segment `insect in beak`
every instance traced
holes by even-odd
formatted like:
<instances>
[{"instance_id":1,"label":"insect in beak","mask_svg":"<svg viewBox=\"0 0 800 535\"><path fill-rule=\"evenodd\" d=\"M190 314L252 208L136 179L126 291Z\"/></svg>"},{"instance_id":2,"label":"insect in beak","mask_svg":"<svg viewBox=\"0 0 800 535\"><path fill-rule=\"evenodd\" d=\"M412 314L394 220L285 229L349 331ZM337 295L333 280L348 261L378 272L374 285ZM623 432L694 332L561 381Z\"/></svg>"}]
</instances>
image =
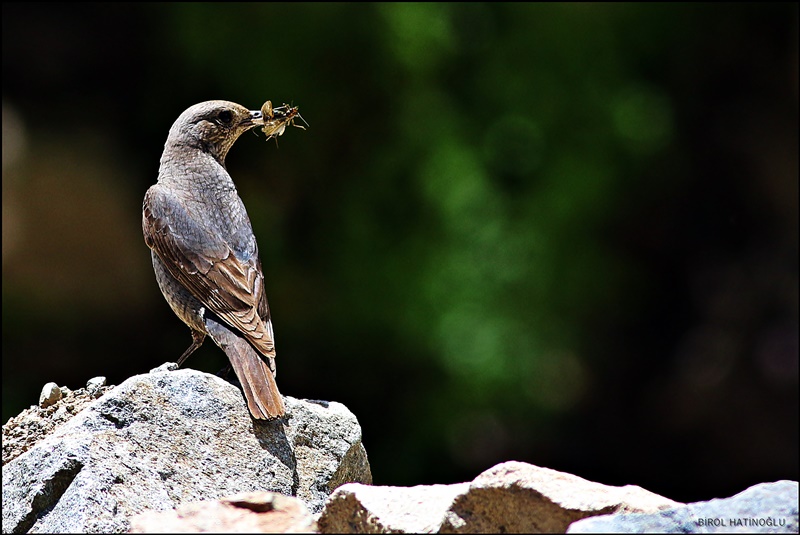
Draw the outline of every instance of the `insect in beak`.
<instances>
[{"instance_id":1,"label":"insect in beak","mask_svg":"<svg viewBox=\"0 0 800 535\"><path fill-rule=\"evenodd\" d=\"M281 106L273 108L271 101L266 101L262 107L261 112L263 116L264 124L262 131L266 134L267 139L276 138L283 134L287 125L294 126L305 130L305 126L295 124L295 120L299 118L308 126L308 124L305 120L299 113L299 108L289 105L285 103Z\"/></svg>"}]
</instances>

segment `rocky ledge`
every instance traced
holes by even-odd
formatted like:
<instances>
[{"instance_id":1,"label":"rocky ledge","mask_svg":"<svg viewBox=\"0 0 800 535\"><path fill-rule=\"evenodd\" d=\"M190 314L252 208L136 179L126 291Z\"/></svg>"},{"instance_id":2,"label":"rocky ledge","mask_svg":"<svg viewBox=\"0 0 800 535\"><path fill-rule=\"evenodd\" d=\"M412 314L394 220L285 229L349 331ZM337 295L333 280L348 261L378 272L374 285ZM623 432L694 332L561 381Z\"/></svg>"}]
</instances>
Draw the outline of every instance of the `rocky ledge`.
<instances>
[{"instance_id":1,"label":"rocky ledge","mask_svg":"<svg viewBox=\"0 0 800 535\"><path fill-rule=\"evenodd\" d=\"M502 463L478 475L473 481L458 484L408 487L374 486L356 417L340 403L286 398L287 416L274 422L253 422L238 388L215 376L190 370L171 371L175 366L164 366L148 374L135 376L116 387L107 387L100 377L75 392L51 383L45 387L39 403L3 425L3 532L142 532L424 533L558 532L579 533L716 533L747 532L798 533L798 482L789 480L756 485L732 497L684 505L635 486L611 487L562 472L514 461Z\"/></svg>"},{"instance_id":2,"label":"rocky ledge","mask_svg":"<svg viewBox=\"0 0 800 535\"><path fill-rule=\"evenodd\" d=\"M277 421L258 422L251 419L239 389L214 375L187 369L175 371L157 371L132 377L77 411L85 395L44 396L39 407L32 407L3 426L4 445L2 527L5 533L44 532L128 532L131 517L146 511L170 511L181 504L224 497L244 492L269 491L300 498L312 513L319 513L332 490L348 482L372 483L372 478L357 419L346 407L336 402L300 400L285 396L287 416ZM58 424L52 429L41 421L58 416Z\"/></svg>"}]
</instances>

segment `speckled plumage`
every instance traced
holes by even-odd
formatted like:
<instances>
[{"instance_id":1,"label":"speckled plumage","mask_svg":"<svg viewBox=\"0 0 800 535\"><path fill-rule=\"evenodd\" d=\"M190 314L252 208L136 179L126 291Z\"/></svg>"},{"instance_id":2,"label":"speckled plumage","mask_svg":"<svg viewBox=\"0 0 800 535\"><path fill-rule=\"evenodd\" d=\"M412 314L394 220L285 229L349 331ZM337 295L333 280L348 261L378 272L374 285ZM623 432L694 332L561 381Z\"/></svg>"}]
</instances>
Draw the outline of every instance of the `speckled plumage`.
<instances>
[{"instance_id":1,"label":"speckled plumage","mask_svg":"<svg viewBox=\"0 0 800 535\"><path fill-rule=\"evenodd\" d=\"M242 133L264 122L260 111L250 111L235 103L224 101L209 101L192 106L181 114L170 130L161 160L157 183L149 188L144 198L142 226L146 244L150 247L157 283L173 311L192 331L193 343L179 359L179 365L201 344L207 334L225 351L242 386L251 413L255 419L269 419L283 416L285 409L275 381L275 343L257 244L247 212L225 167L225 158L232 145Z\"/></svg>"}]
</instances>

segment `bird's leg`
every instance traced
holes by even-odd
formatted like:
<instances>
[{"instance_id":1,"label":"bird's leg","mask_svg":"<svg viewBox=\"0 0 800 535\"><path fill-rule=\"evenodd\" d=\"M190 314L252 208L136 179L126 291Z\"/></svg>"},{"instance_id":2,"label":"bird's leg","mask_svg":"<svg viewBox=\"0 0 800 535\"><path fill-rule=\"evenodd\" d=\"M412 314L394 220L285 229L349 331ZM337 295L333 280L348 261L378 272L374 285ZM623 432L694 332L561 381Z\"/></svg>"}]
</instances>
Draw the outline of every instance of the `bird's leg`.
<instances>
[{"instance_id":1,"label":"bird's leg","mask_svg":"<svg viewBox=\"0 0 800 535\"><path fill-rule=\"evenodd\" d=\"M182 355L177 362L179 368L185 360L197 349L201 346L203 342L206 335L203 332L192 329L192 335L193 341L191 345Z\"/></svg>"}]
</instances>

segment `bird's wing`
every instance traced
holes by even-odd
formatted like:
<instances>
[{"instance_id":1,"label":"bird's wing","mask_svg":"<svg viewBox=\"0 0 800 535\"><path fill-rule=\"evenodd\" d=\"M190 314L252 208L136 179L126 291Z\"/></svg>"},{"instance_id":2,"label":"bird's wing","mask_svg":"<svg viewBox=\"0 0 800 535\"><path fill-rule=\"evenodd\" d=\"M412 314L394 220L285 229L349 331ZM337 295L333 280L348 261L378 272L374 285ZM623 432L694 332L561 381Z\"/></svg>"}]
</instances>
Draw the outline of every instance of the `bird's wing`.
<instances>
[{"instance_id":1,"label":"bird's wing","mask_svg":"<svg viewBox=\"0 0 800 535\"><path fill-rule=\"evenodd\" d=\"M184 206L173 194L157 184L148 189L144 199L142 224L145 242L160 258L171 274L201 302L224 321L241 332L263 355L275 357L274 339L268 305L263 285L263 276L257 250L247 261L238 259L229 244L195 222Z\"/></svg>"}]
</instances>

